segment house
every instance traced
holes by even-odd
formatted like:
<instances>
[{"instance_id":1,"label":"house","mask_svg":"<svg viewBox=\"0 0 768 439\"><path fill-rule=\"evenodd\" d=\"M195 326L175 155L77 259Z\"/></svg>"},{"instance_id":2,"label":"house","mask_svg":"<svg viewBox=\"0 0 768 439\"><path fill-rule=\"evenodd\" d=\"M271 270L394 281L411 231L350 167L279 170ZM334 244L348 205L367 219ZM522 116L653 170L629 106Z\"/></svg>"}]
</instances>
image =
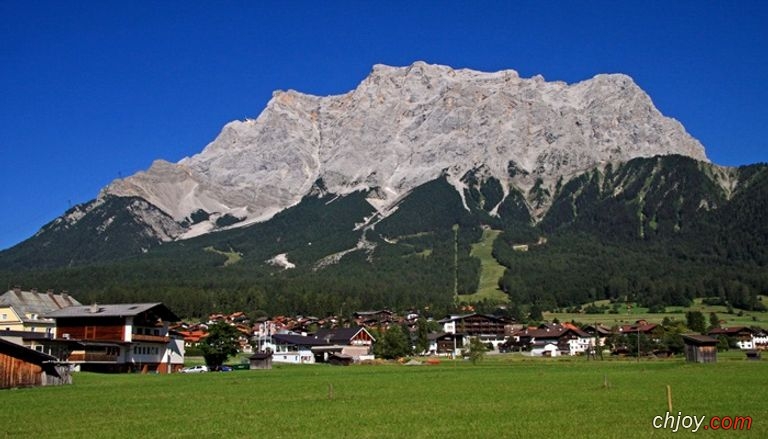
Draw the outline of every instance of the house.
<instances>
[{"instance_id":1,"label":"house","mask_svg":"<svg viewBox=\"0 0 768 439\"><path fill-rule=\"evenodd\" d=\"M329 345L343 346L340 353L352 357L356 362L374 359L372 350L375 339L364 327L351 327L347 328L319 329L314 335L315 338L325 341Z\"/></svg>"},{"instance_id":2,"label":"house","mask_svg":"<svg viewBox=\"0 0 768 439\"><path fill-rule=\"evenodd\" d=\"M378 326L392 322L394 314L392 311L384 309L385 310L359 311L354 313L353 316L357 324L363 326Z\"/></svg>"},{"instance_id":3,"label":"house","mask_svg":"<svg viewBox=\"0 0 768 439\"><path fill-rule=\"evenodd\" d=\"M659 326L654 323L649 323L644 320L637 320L634 324L630 324L620 325L618 328L618 332L622 334L643 334L649 336L653 335L654 331Z\"/></svg>"},{"instance_id":4,"label":"house","mask_svg":"<svg viewBox=\"0 0 768 439\"><path fill-rule=\"evenodd\" d=\"M582 327L583 331L592 336L595 341L596 346L606 346L606 341L612 334L612 329L600 324L595 324L593 325L589 325Z\"/></svg>"},{"instance_id":5,"label":"house","mask_svg":"<svg viewBox=\"0 0 768 439\"><path fill-rule=\"evenodd\" d=\"M373 358L372 351L372 346L375 339L365 328L360 327L347 328L322 329L313 335L308 335L284 332L265 336L260 338L258 343L260 352L272 352L274 362L282 363L309 364L319 362L328 362L332 356L338 354L336 359L349 357L356 361L361 361Z\"/></svg>"},{"instance_id":6,"label":"house","mask_svg":"<svg viewBox=\"0 0 768 439\"><path fill-rule=\"evenodd\" d=\"M34 289L30 291L23 291L19 288L15 288L0 295L0 337L8 340L42 352L45 351L45 341L53 337L55 321L44 316L51 312L68 307L82 305L66 293L54 294L53 290L42 293Z\"/></svg>"},{"instance_id":7,"label":"house","mask_svg":"<svg viewBox=\"0 0 768 439\"><path fill-rule=\"evenodd\" d=\"M685 353L687 362L712 363L716 362L717 347L719 340L710 336L698 334L681 334L685 345Z\"/></svg>"},{"instance_id":8,"label":"house","mask_svg":"<svg viewBox=\"0 0 768 439\"><path fill-rule=\"evenodd\" d=\"M452 333L441 332L437 333L431 333L427 336L429 344L428 350L428 354L433 355L455 357L459 355L466 342L466 338L465 334L458 334Z\"/></svg>"},{"instance_id":9,"label":"house","mask_svg":"<svg viewBox=\"0 0 768 439\"><path fill-rule=\"evenodd\" d=\"M761 328L753 328L753 338L754 348L758 350L764 350L768 349L768 331Z\"/></svg>"},{"instance_id":10,"label":"house","mask_svg":"<svg viewBox=\"0 0 768 439\"><path fill-rule=\"evenodd\" d=\"M71 384L71 378L68 365L59 361L57 358L0 338L0 389L23 387Z\"/></svg>"},{"instance_id":11,"label":"house","mask_svg":"<svg viewBox=\"0 0 768 439\"><path fill-rule=\"evenodd\" d=\"M50 313L45 316L56 320L56 333L53 341L61 348L59 356L84 371L115 372L135 371L168 373L182 368L184 361L184 338L169 330L170 323L181 320L162 303L137 303L135 304L115 304L67 307Z\"/></svg>"},{"instance_id":12,"label":"house","mask_svg":"<svg viewBox=\"0 0 768 439\"><path fill-rule=\"evenodd\" d=\"M199 329L190 329L184 330L177 330L178 334L182 336L184 340L184 344L185 348L196 347L204 337L205 338L208 334L207 330Z\"/></svg>"},{"instance_id":13,"label":"house","mask_svg":"<svg viewBox=\"0 0 768 439\"><path fill-rule=\"evenodd\" d=\"M515 333L514 338L517 344L531 347L531 355L548 356L556 356L560 354L571 355L583 354L589 352L594 346L594 338L590 335L574 325L567 323L565 324L543 324L538 327L526 328Z\"/></svg>"},{"instance_id":14,"label":"house","mask_svg":"<svg viewBox=\"0 0 768 439\"><path fill-rule=\"evenodd\" d=\"M327 347L329 343L320 339L303 335L281 333L271 335L271 342L267 342L264 346L267 351L272 351L272 357L274 362L280 363L303 364L311 364L321 361L323 354L328 350L324 349L317 353L312 349L318 347ZM336 351L341 352L342 348L339 346ZM315 357L320 355L320 359Z\"/></svg>"},{"instance_id":15,"label":"house","mask_svg":"<svg viewBox=\"0 0 768 439\"><path fill-rule=\"evenodd\" d=\"M754 330L745 326L736 326L732 327L714 328L708 332L708 336L715 337L723 336L735 340L738 347L743 350L750 350L755 349Z\"/></svg>"},{"instance_id":16,"label":"house","mask_svg":"<svg viewBox=\"0 0 768 439\"><path fill-rule=\"evenodd\" d=\"M511 323L502 318L490 315L474 313L463 315L451 315L437 322L443 325L443 332L455 334L460 333L470 337L476 337L485 343L492 343L495 349L506 341L506 334L505 327Z\"/></svg>"}]
</instances>

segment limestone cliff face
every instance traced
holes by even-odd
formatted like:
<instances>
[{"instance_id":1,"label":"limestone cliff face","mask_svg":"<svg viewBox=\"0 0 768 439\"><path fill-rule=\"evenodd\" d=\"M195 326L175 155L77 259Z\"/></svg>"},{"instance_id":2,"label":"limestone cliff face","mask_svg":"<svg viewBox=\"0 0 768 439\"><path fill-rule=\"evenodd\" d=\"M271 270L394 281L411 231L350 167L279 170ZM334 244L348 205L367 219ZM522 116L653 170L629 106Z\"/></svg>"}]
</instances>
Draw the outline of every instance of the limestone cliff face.
<instances>
[{"instance_id":1,"label":"limestone cliff face","mask_svg":"<svg viewBox=\"0 0 768 439\"><path fill-rule=\"evenodd\" d=\"M320 178L328 192L344 194L361 189L375 189L369 202L383 213L412 189L445 173L458 188L465 173L481 169L484 175L527 193L534 187L552 187L558 178L577 174L605 162L621 162L638 157L679 154L707 162L703 146L688 134L678 121L663 116L630 77L621 74L601 75L579 83L547 82L539 76L525 80L512 70L488 73L418 62L408 67L375 66L369 76L354 90L339 96L317 97L292 91L276 92L258 119L232 122L201 153L174 164L158 160L148 170L109 184L100 196L140 196L180 222L199 210L212 214L210 220L188 228L179 238L202 234L215 228L213 221L225 214L241 219L240 225L261 221L300 201ZM546 200L531 210L539 218L548 207Z\"/></svg>"}]
</instances>

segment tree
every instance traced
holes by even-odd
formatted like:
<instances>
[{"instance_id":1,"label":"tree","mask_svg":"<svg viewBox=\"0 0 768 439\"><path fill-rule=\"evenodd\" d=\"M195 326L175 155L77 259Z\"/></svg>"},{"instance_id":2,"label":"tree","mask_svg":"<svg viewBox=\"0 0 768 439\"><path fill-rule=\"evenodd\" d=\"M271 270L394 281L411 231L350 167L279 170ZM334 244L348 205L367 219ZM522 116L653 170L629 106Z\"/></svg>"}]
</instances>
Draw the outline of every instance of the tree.
<instances>
[{"instance_id":1,"label":"tree","mask_svg":"<svg viewBox=\"0 0 768 439\"><path fill-rule=\"evenodd\" d=\"M202 353L206 363L211 369L216 369L226 361L228 357L236 355L239 351L238 346L238 340L240 333L235 327L223 322L218 322L208 327L208 335L200 341L199 348Z\"/></svg>"},{"instance_id":2,"label":"tree","mask_svg":"<svg viewBox=\"0 0 768 439\"><path fill-rule=\"evenodd\" d=\"M686 314L686 326L691 330L696 332L703 333L706 331L706 326L704 314L699 311L688 311Z\"/></svg>"},{"instance_id":3,"label":"tree","mask_svg":"<svg viewBox=\"0 0 768 439\"><path fill-rule=\"evenodd\" d=\"M711 312L709 318L710 325L709 328L711 329L720 327L720 322L719 318L715 312Z\"/></svg>"},{"instance_id":4,"label":"tree","mask_svg":"<svg viewBox=\"0 0 768 439\"><path fill-rule=\"evenodd\" d=\"M538 304L539 303L535 303L531 306L530 311L529 320L532 322L539 322L543 320L543 314L541 308Z\"/></svg>"},{"instance_id":5,"label":"tree","mask_svg":"<svg viewBox=\"0 0 768 439\"><path fill-rule=\"evenodd\" d=\"M730 349L731 345L729 340L727 336L723 335L718 335L718 340L717 351L721 352L723 351L727 351Z\"/></svg>"},{"instance_id":6,"label":"tree","mask_svg":"<svg viewBox=\"0 0 768 439\"><path fill-rule=\"evenodd\" d=\"M469 346L467 354L466 354L472 363L476 364L484 358L485 354L488 349L485 345L480 339L476 337L472 337L470 340Z\"/></svg>"},{"instance_id":7,"label":"tree","mask_svg":"<svg viewBox=\"0 0 768 439\"><path fill-rule=\"evenodd\" d=\"M428 333L429 333L427 322L424 318L419 318L417 321L417 330L416 349L416 353L419 354L423 353L427 351L429 347Z\"/></svg>"},{"instance_id":8,"label":"tree","mask_svg":"<svg viewBox=\"0 0 768 439\"><path fill-rule=\"evenodd\" d=\"M375 355L387 359L392 359L405 357L411 354L412 350L408 334L404 333L401 327L394 324L385 331L375 345L374 348Z\"/></svg>"}]
</instances>

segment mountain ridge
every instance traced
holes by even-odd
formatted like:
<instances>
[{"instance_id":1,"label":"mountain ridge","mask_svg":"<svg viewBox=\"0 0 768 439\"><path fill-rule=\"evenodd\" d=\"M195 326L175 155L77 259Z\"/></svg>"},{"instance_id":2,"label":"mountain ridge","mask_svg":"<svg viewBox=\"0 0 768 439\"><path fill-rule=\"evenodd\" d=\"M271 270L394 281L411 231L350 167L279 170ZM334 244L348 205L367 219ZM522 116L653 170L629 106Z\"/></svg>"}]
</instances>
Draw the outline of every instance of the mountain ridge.
<instances>
[{"instance_id":1,"label":"mountain ridge","mask_svg":"<svg viewBox=\"0 0 768 439\"><path fill-rule=\"evenodd\" d=\"M649 98L626 74L602 75L570 85L563 82L546 82L540 75L525 80L512 70L488 73L418 62L406 67L374 66L370 74L355 89L340 95L321 97L291 91L277 91L257 119L230 122L202 152L175 164L157 160L148 170L111 182L98 196L133 196L145 199L180 223L200 209L214 216L211 220L182 231L176 238L184 239L215 230L217 217L228 215L240 220L235 227L265 220L302 199L321 178L330 191L341 195L359 190L376 189L367 200L383 215L408 191L446 172L461 195L461 176L473 168L485 167L490 175L501 182L505 194L511 184L526 192L538 184L552 190L557 178L573 176L605 161L625 161L631 158L676 153L707 161L703 147L674 119L662 117ZM551 200L541 199L533 214L538 219L545 214ZM509 167L518 170L510 176Z\"/></svg>"},{"instance_id":2,"label":"mountain ridge","mask_svg":"<svg viewBox=\"0 0 768 439\"><path fill-rule=\"evenodd\" d=\"M574 84L520 78L514 70L490 73L417 63L408 67L378 66L355 90L328 98L278 91L258 119L232 122L201 153L172 164L158 159L151 168L106 186L96 199L71 208L28 240L0 253L0 279L8 283L86 291L86 301L163 300L191 315L223 306L321 314L341 308L420 307L454 312L459 299L477 291L481 266L470 250L488 227L499 231L492 254L507 269L498 284L511 303L550 309L630 294L649 307L685 303L695 297L715 297L746 309L762 309L757 296L766 290L768 166L726 167L708 162L702 146L675 120L661 116L649 97L627 75L602 75Z\"/></svg>"}]
</instances>

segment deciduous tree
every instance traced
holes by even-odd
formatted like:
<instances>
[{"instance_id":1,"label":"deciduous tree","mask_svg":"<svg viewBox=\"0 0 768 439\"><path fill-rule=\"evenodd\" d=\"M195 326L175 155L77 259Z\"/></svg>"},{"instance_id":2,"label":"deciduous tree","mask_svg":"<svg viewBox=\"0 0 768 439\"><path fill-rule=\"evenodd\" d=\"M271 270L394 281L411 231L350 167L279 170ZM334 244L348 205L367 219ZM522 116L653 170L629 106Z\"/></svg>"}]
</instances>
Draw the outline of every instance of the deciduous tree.
<instances>
[{"instance_id":1,"label":"deciduous tree","mask_svg":"<svg viewBox=\"0 0 768 439\"><path fill-rule=\"evenodd\" d=\"M200 342L199 347L208 366L213 369L218 368L226 361L228 357L236 355L239 351L238 346L238 339L240 335L236 328L224 322L217 322L209 327L208 335Z\"/></svg>"}]
</instances>

